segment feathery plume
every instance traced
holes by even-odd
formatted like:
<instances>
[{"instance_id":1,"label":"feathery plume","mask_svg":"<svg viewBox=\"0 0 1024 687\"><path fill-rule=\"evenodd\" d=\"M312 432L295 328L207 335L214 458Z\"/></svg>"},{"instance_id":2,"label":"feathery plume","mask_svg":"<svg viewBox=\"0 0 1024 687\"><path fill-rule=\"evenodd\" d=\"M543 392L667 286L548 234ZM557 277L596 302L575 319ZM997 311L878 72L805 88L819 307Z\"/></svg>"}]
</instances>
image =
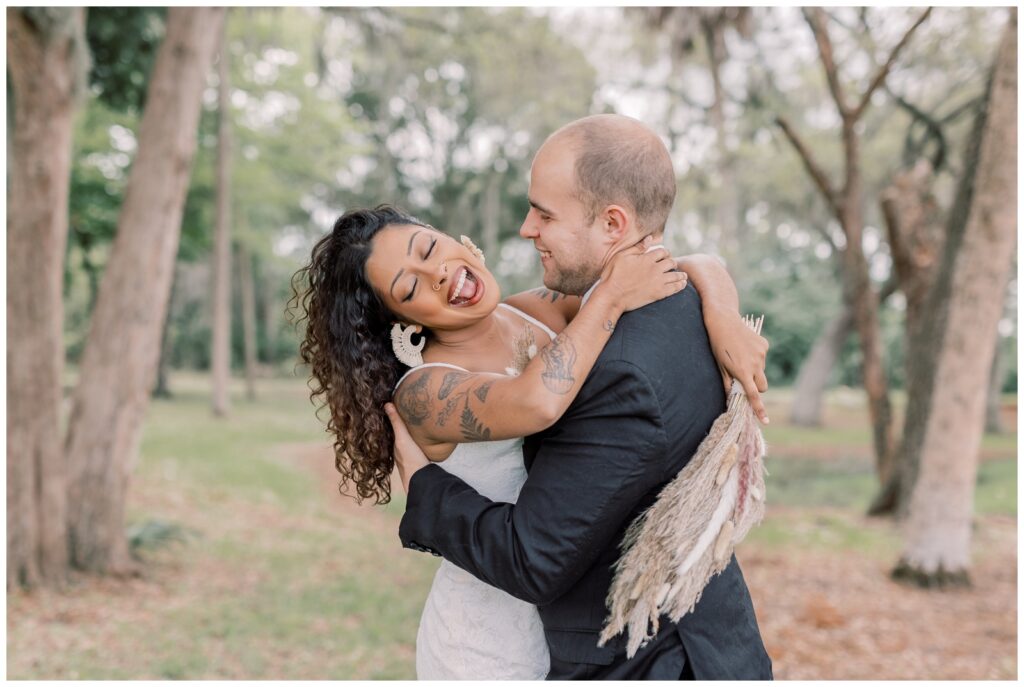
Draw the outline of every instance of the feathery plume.
<instances>
[{"instance_id":1,"label":"feathery plume","mask_svg":"<svg viewBox=\"0 0 1024 687\"><path fill-rule=\"evenodd\" d=\"M759 425L739 382L733 382L726 411L717 420L691 460L661 492L657 500L628 527L621 546L623 553L615 565L615 575L607 599L610 612L597 645L602 646L624 630L628 633L627 652L629 659L658 632L659 618L665 614L674 623L693 610L709 580L727 566L735 547L763 517L765 488L763 460L766 448ZM763 323L763 314L757 321L745 316L744 322L758 334Z\"/></svg>"}]
</instances>

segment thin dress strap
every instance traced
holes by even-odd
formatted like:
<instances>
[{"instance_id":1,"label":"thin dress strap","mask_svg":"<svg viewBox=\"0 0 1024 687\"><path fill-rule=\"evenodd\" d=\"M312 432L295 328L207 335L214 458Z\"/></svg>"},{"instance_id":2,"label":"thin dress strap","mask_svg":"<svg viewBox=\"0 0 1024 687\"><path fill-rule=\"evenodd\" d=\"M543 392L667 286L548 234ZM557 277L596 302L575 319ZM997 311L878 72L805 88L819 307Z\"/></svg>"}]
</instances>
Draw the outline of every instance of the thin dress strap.
<instances>
[{"instance_id":1,"label":"thin dress strap","mask_svg":"<svg viewBox=\"0 0 1024 687\"><path fill-rule=\"evenodd\" d=\"M521 317L544 331L552 341L556 338L555 332L546 325L535 318L516 308L506 303L499 303L498 305L507 309L515 313Z\"/></svg>"},{"instance_id":2,"label":"thin dress strap","mask_svg":"<svg viewBox=\"0 0 1024 687\"><path fill-rule=\"evenodd\" d=\"M405 373L398 381L395 385L394 390L398 390L397 389L408 375L418 370L429 367L445 367L470 372L464 368L452 364L437 362L439 363L426 363L412 368Z\"/></svg>"}]
</instances>

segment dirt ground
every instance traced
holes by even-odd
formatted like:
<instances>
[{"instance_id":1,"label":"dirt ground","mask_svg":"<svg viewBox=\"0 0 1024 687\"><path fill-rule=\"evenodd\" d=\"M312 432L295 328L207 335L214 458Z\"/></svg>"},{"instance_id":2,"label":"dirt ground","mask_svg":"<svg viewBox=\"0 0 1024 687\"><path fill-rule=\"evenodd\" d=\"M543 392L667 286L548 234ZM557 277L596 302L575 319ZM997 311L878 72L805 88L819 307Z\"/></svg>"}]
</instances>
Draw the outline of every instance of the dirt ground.
<instances>
[{"instance_id":1,"label":"dirt ground","mask_svg":"<svg viewBox=\"0 0 1024 687\"><path fill-rule=\"evenodd\" d=\"M753 598L762 634L773 661L776 679L795 680L875 679L1012 680L1017 678L1017 542L1015 518L989 515L976 523L972 588L940 592L915 589L892 582L887 575L892 560L847 549L824 550L788 547L778 550L763 544L745 543L738 553ZM66 679L86 678L67 653L103 654L114 640L104 629L126 621L144 626L151 618L197 600L225 594L242 594L259 584L258 574L236 570L210 560L182 562L172 555L142 578L123 580L81 579L70 594L13 594L8 596L8 669L12 677L37 672L42 666ZM354 517L394 544L395 556L409 555L398 548L394 515L338 497L336 473L320 447L297 445L285 448L281 459L315 473L332 508L347 519ZM234 521L273 537L304 526L302 516L282 519L278 511L253 504ZM307 670L295 671L297 656L282 656L274 660L283 677L315 679ZM227 655L214 678L245 679L246 668ZM841 516L864 528L887 528L892 526L846 512ZM165 500L177 497L141 486L133 498ZM171 674L124 675L136 679L175 676ZM188 523L188 503L180 503L182 521ZM814 511L800 511L796 517L815 518ZM146 637L131 638L142 651ZM300 661L301 665L315 665L315 655Z\"/></svg>"},{"instance_id":2,"label":"dirt ground","mask_svg":"<svg viewBox=\"0 0 1024 687\"><path fill-rule=\"evenodd\" d=\"M971 573L972 588L940 591L912 588L889 579L892 560L864 556L855 551L773 551L761 545L745 544L738 556L751 593L766 648L773 661L774 678L782 680L1016 680L1017 676L1017 520L1004 516L989 516L976 523L974 535L977 555ZM295 454L300 463L317 473L324 485L336 495L336 475L329 462L313 450ZM883 530L891 528L889 523L846 512L843 517L859 527ZM348 499L332 498L335 507L347 513L369 510ZM386 527L378 517L368 517L379 528ZM806 518L816 517L808 508Z\"/></svg>"},{"instance_id":3,"label":"dirt ground","mask_svg":"<svg viewBox=\"0 0 1024 687\"><path fill-rule=\"evenodd\" d=\"M1013 680L1017 678L1017 588L1016 521L1009 517L989 516L978 523L975 533L977 554L971 572L972 588L941 591L917 589L897 583L887 577L893 561L864 556L853 552L784 551L744 548L739 556L755 605L761 630L778 679L803 680L840 679ZM864 527L886 526L865 521Z\"/></svg>"}]
</instances>

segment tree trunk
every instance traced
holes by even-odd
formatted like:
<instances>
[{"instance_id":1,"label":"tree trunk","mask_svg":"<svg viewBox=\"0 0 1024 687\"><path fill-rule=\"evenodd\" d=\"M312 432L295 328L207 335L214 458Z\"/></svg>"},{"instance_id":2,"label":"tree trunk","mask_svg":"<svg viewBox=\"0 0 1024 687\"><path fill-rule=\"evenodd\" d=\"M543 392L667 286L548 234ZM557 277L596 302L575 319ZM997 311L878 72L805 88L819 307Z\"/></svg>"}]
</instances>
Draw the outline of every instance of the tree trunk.
<instances>
[{"instance_id":1,"label":"tree trunk","mask_svg":"<svg viewBox=\"0 0 1024 687\"><path fill-rule=\"evenodd\" d=\"M156 372L161 328L166 311L199 120L201 97L223 20L224 9L172 7L167 12L166 35L154 65L138 137L138 151L130 173L113 246L100 289L82 359L80 381L74 395L66 448L71 481L69 512L71 552L75 566L96 572L122 573L134 570L124 532L124 505L129 478L137 456L143 421Z\"/></svg>"},{"instance_id":2,"label":"tree trunk","mask_svg":"<svg viewBox=\"0 0 1024 687\"><path fill-rule=\"evenodd\" d=\"M725 107L725 93L721 78L721 72L725 57L724 37L725 23L717 18L706 18L701 22L709 61L709 67L713 88L713 100L708 113L716 132L717 166L718 180L715 214L720 234L720 246L727 264L733 263L739 247L740 237L739 204L737 196L737 185L732 152L728 146Z\"/></svg>"},{"instance_id":3,"label":"tree trunk","mask_svg":"<svg viewBox=\"0 0 1024 687\"><path fill-rule=\"evenodd\" d=\"M1001 399L1004 374L1004 366L999 337L997 337L986 398L985 421L985 433L1001 434L1004 430L1001 415Z\"/></svg>"},{"instance_id":4,"label":"tree trunk","mask_svg":"<svg viewBox=\"0 0 1024 687\"><path fill-rule=\"evenodd\" d=\"M894 467L869 507L868 515L891 515L904 511L910 492L902 485L905 479L916 472L916 467L906 465L917 460L906 442L908 423L920 422L919 412L929 404L917 405L917 400L930 398L934 370L928 365L918 365L919 361L933 361L937 354L934 337L921 333L928 320L927 300L935 284L946 239L946 229L938 215L938 204L932 191L934 179L930 162L921 159L913 167L894 174L892 182L880 195L882 213L885 220L893 263L893 272L906 301L905 319L906 385L909 406L904 422L903 439L894 454Z\"/></svg>"},{"instance_id":5,"label":"tree trunk","mask_svg":"<svg viewBox=\"0 0 1024 687\"><path fill-rule=\"evenodd\" d=\"M257 261L254 266L259 268L257 274L257 293L259 297L263 318L263 347L260 353L260 360L264 363L271 364L276 351L276 337L281 311L275 298L274 281L274 275L271 260Z\"/></svg>"},{"instance_id":6,"label":"tree trunk","mask_svg":"<svg viewBox=\"0 0 1024 687\"><path fill-rule=\"evenodd\" d=\"M816 340L807 358L801 366L794 388L794 398L790 417L793 424L798 426L813 427L820 427L824 395L832 371L838 359L843 345L853 329L853 310L848 306L844 306L842 312L827 324L821 335Z\"/></svg>"},{"instance_id":7,"label":"tree trunk","mask_svg":"<svg viewBox=\"0 0 1024 687\"><path fill-rule=\"evenodd\" d=\"M170 335L170 324L175 308L175 288L178 278L177 269L173 269L171 290L163 324L160 340L160 354L159 358L156 384L152 394L154 398L170 399L172 394L169 388L168 377L171 344Z\"/></svg>"},{"instance_id":8,"label":"tree trunk","mask_svg":"<svg viewBox=\"0 0 1024 687\"><path fill-rule=\"evenodd\" d=\"M891 408L888 392L888 382L884 370L878 313L879 299L871 285L868 264L863 251L863 183L860 166L858 125L875 92L885 81L898 56L916 30L930 16L931 8L925 10L892 49L887 60L878 68L867 89L855 101L848 101L836 62L823 8L803 9L804 16L814 35L830 92L841 120L841 133L844 156L844 184L837 190L808 147L785 118L779 116L776 121L801 158L805 168L842 227L847 243L840 254L844 301L852 305L855 325L863 356L862 372L864 389L867 395L872 428L876 470L881 485L887 485L894 463Z\"/></svg>"},{"instance_id":9,"label":"tree trunk","mask_svg":"<svg viewBox=\"0 0 1024 687\"><path fill-rule=\"evenodd\" d=\"M933 367L936 380L941 380L943 393L932 395L930 412L926 413L920 449L919 474L913 484L905 526L904 550L893 576L926 586L967 583L970 560L971 525L978 456L982 436L986 390L1003 302L992 294L1003 294L1016 243L1017 47L1016 13L1013 9L999 48L990 82L986 109L979 116L976 174L964 174L956 203L967 210L964 222L951 221L946 258L932 303L939 304L934 328L940 343Z\"/></svg>"},{"instance_id":10,"label":"tree trunk","mask_svg":"<svg viewBox=\"0 0 1024 687\"><path fill-rule=\"evenodd\" d=\"M89 296L86 308L86 313L91 313L97 299L100 278L102 273L102 267L93 262L90 254L94 241L93 237L89 234L85 232L77 231L72 225L71 229L82 251L81 266L87 277L87 281L89 292Z\"/></svg>"},{"instance_id":11,"label":"tree trunk","mask_svg":"<svg viewBox=\"0 0 1024 687\"><path fill-rule=\"evenodd\" d=\"M877 475L881 486L887 483L893 464L893 445L891 407L888 391L888 381L884 370L878 313L880 300L871 285L867 260L863 250L863 216L858 135L855 131L854 121L844 120L843 133L846 161L846 181L839 219L846 238L846 245L842 253L844 301L852 303L855 328L859 338L862 352L862 370L863 386L868 398Z\"/></svg>"},{"instance_id":12,"label":"tree trunk","mask_svg":"<svg viewBox=\"0 0 1024 687\"><path fill-rule=\"evenodd\" d=\"M216 203L216 222L212 270L213 279L212 300L212 336L211 359L212 387L212 410L215 416L226 416L230 408L229 389L231 361L231 292L230 288L231 256L230 224L231 216L230 162L231 158L230 101L228 58L229 48L226 33L223 38L219 62L218 137Z\"/></svg>"},{"instance_id":13,"label":"tree trunk","mask_svg":"<svg viewBox=\"0 0 1024 687\"><path fill-rule=\"evenodd\" d=\"M7 320L10 325L7 341L7 586L62 585L68 571L66 473L60 442L60 413L63 365L62 290L67 235L73 113L76 84L77 41L84 41L84 12L83 8L50 9L52 23L30 16L30 9L7 8L7 58L14 109L13 138L9 137L9 194L7 208Z\"/></svg>"},{"instance_id":14,"label":"tree trunk","mask_svg":"<svg viewBox=\"0 0 1024 687\"><path fill-rule=\"evenodd\" d=\"M486 256L491 256L492 263L500 260L500 213L501 209L500 194L500 187L501 175L491 170L483 194L482 220L483 224L482 239L482 250Z\"/></svg>"},{"instance_id":15,"label":"tree trunk","mask_svg":"<svg viewBox=\"0 0 1024 687\"><path fill-rule=\"evenodd\" d=\"M252 257L244 245L238 243L237 250L237 257L241 297L244 353L244 363L246 395L249 400L256 400L256 389L255 385L257 361L256 318L255 290L252 269Z\"/></svg>"}]
</instances>

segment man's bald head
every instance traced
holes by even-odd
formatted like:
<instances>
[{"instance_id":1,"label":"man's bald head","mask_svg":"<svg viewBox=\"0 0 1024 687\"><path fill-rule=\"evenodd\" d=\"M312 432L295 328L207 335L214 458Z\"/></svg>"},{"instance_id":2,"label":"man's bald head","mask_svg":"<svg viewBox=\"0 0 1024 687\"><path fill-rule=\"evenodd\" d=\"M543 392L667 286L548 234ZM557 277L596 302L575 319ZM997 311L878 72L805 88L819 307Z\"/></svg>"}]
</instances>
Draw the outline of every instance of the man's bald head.
<instances>
[{"instance_id":1,"label":"man's bald head","mask_svg":"<svg viewBox=\"0 0 1024 687\"><path fill-rule=\"evenodd\" d=\"M569 123L552 134L542 147L566 147L575 154L576 194L586 209L589 223L608 205L622 205L633 210L639 228L646 233L661 234L675 199L676 179L669 152L657 134L637 120L620 115L603 114L586 117Z\"/></svg>"}]
</instances>

